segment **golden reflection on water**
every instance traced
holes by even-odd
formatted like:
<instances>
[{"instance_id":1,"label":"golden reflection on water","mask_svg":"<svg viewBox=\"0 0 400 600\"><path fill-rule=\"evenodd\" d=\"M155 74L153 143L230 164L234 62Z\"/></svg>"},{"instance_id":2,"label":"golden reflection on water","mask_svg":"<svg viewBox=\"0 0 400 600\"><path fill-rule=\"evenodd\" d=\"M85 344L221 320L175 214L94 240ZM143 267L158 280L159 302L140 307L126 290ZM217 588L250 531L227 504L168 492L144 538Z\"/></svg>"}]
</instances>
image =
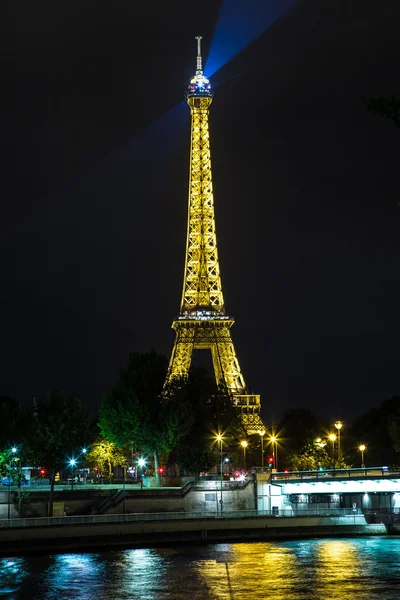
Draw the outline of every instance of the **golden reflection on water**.
<instances>
[{"instance_id":1,"label":"golden reflection on water","mask_svg":"<svg viewBox=\"0 0 400 600\"><path fill-rule=\"evenodd\" d=\"M208 597L223 600L251 600L272 597L276 600L281 600L295 597L296 587L296 571L298 567L295 555L286 547L280 547L273 543L229 544L230 552L226 553L225 545L218 545L217 549L221 546L221 559L203 561L197 565L197 572L208 592Z\"/></svg>"},{"instance_id":2,"label":"golden reflection on water","mask_svg":"<svg viewBox=\"0 0 400 600\"><path fill-rule=\"evenodd\" d=\"M344 598L349 599L357 596L358 591L360 591L360 582L362 554L359 553L360 547L348 540L325 540L318 543L316 550L316 561L314 567L316 589L323 589L328 598Z\"/></svg>"}]
</instances>

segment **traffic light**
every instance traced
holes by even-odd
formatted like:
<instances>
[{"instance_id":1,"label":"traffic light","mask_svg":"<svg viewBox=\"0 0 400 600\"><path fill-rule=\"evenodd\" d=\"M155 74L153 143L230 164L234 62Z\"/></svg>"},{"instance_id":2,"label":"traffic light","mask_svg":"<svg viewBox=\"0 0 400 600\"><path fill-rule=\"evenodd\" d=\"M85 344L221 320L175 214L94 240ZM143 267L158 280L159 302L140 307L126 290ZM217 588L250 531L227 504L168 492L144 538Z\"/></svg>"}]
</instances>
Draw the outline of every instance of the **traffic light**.
<instances>
[{"instance_id":1,"label":"traffic light","mask_svg":"<svg viewBox=\"0 0 400 600\"><path fill-rule=\"evenodd\" d=\"M159 470L160 475L162 475L164 472L164 468L162 467L160 467Z\"/></svg>"},{"instance_id":2,"label":"traffic light","mask_svg":"<svg viewBox=\"0 0 400 600\"><path fill-rule=\"evenodd\" d=\"M274 462L274 458L273 456L269 456L268 459L268 463L271 464Z\"/></svg>"},{"instance_id":3,"label":"traffic light","mask_svg":"<svg viewBox=\"0 0 400 600\"><path fill-rule=\"evenodd\" d=\"M46 471L44 471L46 470L42 468L41 470L40 468L40 473L43 477L44 476Z\"/></svg>"}]
</instances>

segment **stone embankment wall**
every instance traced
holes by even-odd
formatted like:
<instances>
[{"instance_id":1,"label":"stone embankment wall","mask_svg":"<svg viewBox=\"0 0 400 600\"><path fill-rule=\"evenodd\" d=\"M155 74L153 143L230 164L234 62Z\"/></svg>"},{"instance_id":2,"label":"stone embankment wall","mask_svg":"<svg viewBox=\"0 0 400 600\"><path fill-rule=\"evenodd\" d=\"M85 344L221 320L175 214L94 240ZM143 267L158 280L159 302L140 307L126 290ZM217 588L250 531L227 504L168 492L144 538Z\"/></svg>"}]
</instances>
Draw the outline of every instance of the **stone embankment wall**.
<instances>
[{"instance_id":1,"label":"stone embankment wall","mask_svg":"<svg viewBox=\"0 0 400 600\"><path fill-rule=\"evenodd\" d=\"M334 518L307 517L303 518L268 518L259 517L243 519L200 519L172 521L160 521L133 523L103 523L7 529L0 529L0 554L7 555L24 552L80 550L93 548L118 546L141 547L164 544L234 541L249 540L264 540L367 535L385 535L386 530L384 525L352 525L344 526L336 523Z\"/></svg>"},{"instance_id":2,"label":"stone embankment wall","mask_svg":"<svg viewBox=\"0 0 400 600\"><path fill-rule=\"evenodd\" d=\"M125 513L188 512L214 512L219 510L221 493L217 486L204 487L187 485L183 488L167 489L146 488L131 490L127 489L125 497ZM120 489L116 503L111 500L118 493L118 489L102 490L86 490L82 487L77 486L74 490L56 491L53 496L53 502L64 502L65 515L106 514L120 514L124 512L123 494ZM250 481L245 485L231 490L224 484L222 495L224 510L255 510L255 504L254 483ZM23 517L47 517L47 505L50 493L42 491L30 492L30 502L24 505L23 511ZM8 493L0 492L0 518L7 518L8 508ZM15 505L16 495L13 491L11 498L10 511L12 519L20 517ZM101 507L101 504L109 498L111 504ZM30 491L27 487L23 489Z\"/></svg>"}]
</instances>

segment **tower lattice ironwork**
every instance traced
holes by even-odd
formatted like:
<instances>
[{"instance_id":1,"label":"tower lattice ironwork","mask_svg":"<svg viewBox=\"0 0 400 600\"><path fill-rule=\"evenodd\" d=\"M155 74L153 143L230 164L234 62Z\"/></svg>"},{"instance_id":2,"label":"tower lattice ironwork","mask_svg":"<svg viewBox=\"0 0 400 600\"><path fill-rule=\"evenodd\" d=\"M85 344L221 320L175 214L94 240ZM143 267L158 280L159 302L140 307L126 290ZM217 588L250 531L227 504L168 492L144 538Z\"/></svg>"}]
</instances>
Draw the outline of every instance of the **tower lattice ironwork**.
<instances>
[{"instance_id":1,"label":"tower lattice ironwork","mask_svg":"<svg viewBox=\"0 0 400 600\"><path fill-rule=\"evenodd\" d=\"M235 351L230 330L235 320L226 313L222 288L218 256L214 209L208 115L213 96L209 80L203 75L201 51L201 37L197 37L197 66L195 76L191 79L186 95L191 114L191 140L188 218L185 270L180 314L173 322L172 326L176 333L176 337L171 357L167 379L187 375L190 368L193 350L202 349L211 350L213 365L217 384L224 382L240 412L242 423L248 434L257 433L264 428L260 415L260 396L248 393Z\"/></svg>"}]
</instances>

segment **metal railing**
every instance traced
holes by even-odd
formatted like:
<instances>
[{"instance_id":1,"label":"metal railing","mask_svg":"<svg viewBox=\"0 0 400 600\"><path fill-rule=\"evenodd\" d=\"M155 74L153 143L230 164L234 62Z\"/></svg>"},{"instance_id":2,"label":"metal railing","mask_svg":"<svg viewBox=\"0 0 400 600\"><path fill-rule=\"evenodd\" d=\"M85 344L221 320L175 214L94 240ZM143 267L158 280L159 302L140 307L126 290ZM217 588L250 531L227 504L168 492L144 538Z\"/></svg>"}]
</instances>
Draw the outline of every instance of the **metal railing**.
<instances>
[{"instance_id":1,"label":"metal railing","mask_svg":"<svg viewBox=\"0 0 400 600\"><path fill-rule=\"evenodd\" d=\"M328 478L332 478L345 479L367 477L383 477L387 478L391 477L400 478L400 469L390 469L387 467L366 467L364 468L356 468L342 469L336 468L313 471L274 472L271 475L271 481L290 482L316 480L325 480Z\"/></svg>"},{"instance_id":2,"label":"metal railing","mask_svg":"<svg viewBox=\"0 0 400 600\"><path fill-rule=\"evenodd\" d=\"M334 508L324 509L320 508L310 509L291 509L225 511L181 512L147 513L118 514L110 515L92 515L52 517L0 519L0 529L5 528L40 527L107 523L133 523L137 522L182 520L217 519L275 518L284 517L353 517L364 522L364 515L360 509L355 510L344 508Z\"/></svg>"}]
</instances>

